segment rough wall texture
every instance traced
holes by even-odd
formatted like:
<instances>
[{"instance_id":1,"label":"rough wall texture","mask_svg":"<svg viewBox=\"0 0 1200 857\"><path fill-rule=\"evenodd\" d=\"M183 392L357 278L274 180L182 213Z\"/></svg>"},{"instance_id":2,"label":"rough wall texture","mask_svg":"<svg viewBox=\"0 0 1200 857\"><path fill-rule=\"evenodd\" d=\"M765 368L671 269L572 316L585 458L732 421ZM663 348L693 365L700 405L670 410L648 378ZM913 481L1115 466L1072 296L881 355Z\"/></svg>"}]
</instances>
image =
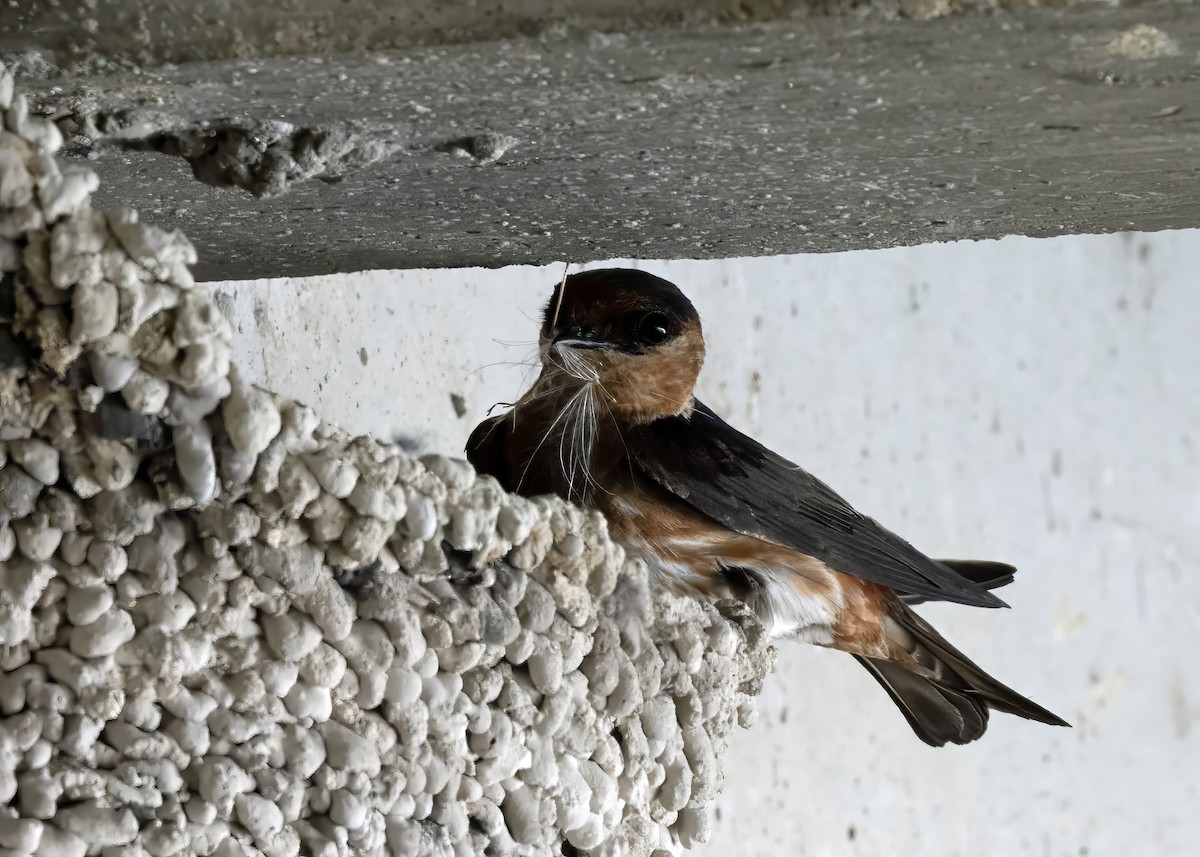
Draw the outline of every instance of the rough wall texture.
<instances>
[{"instance_id":1,"label":"rough wall texture","mask_svg":"<svg viewBox=\"0 0 1200 857\"><path fill-rule=\"evenodd\" d=\"M0 561L0 669L0 845L13 855L166 854L671 854L706 838L727 733L754 718L753 700L774 657L757 624L732 602L712 607L651 592L645 570L608 540L602 519L556 501L510 497L458 460L424 457L322 424L313 411L242 382L229 363L230 327L205 290L192 286L188 240L140 223L134 211L92 211L93 173L54 160L61 139L54 124L32 116L0 68Z\"/></svg>"}]
</instances>

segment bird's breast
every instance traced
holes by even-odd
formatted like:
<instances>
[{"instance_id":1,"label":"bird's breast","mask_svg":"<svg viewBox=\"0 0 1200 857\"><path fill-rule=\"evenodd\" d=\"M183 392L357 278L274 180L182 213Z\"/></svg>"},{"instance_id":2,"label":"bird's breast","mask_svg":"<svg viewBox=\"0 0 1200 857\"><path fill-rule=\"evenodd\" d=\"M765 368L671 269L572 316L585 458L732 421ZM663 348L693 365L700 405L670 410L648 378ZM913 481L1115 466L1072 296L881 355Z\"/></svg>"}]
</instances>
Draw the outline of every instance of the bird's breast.
<instances>
[{"instance_id":1,"label":"bird's breast","mask_svg":"<svg viewBox=\"0 0 1200 857\"><path fill-rule=\"evenodd\" d=\"M601 391L590 385L556 374L544 375L510 413L510 429L506 446L509 489L525 495L554 494L581 505L596 506L595 496L608 490L607 486L614 481L613 473L627 466L618 426L605 408Z\"/></svg>"}]
</instances>

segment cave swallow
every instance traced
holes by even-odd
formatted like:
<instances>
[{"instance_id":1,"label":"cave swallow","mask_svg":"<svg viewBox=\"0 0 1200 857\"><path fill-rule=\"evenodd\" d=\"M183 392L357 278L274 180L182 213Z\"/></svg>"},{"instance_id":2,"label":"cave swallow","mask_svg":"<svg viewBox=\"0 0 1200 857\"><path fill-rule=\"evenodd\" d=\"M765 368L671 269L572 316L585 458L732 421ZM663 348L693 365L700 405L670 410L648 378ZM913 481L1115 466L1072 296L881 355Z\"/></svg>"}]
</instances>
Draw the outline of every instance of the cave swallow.
<instances>
[{"instance_id":1,"label":"cave swallow","mask_svg":"<svg viewBox=\"0 0 1200 857\"><path fill-rule=\"evenodd\" d=\"M774 635L851 653L886 690L921 740L935 746L972 742L985 732L990 708L1051 725L1068 725L1057 716L997 681L953 646L911 608L915 602L937 600L978 607L1006 606L989 590L1013 580L1013 567L997 562L933 560L861 512L815 477L731 426L695 397L694 389L706 352L698 312L675 285L643 271L607 268L566 276L547 303L539 337L541 372L535 383L510 410L481 422L468 440L468 457L478 470L495 476L505 489L525 495L552 494L605 513L613 538L647 563L657 582L677 592L708 599L742 599Z\"/></svg>"}]
</instances>

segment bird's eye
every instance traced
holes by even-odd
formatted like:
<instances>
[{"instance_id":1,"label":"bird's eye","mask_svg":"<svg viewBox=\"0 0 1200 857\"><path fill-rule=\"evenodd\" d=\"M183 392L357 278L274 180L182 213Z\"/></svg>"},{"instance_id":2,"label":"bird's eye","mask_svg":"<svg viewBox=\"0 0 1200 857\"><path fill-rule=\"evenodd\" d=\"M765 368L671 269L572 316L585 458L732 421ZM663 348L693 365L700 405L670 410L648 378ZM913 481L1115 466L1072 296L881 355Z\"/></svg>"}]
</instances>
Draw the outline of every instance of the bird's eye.
<instances>
[{"instance_id":1,"label":"bird's eye","mask_svg":"<svg viewBox=\"0 0 1200 857\"><path fill-rule=\"evenodd\" d=\"M646 344L655 345L663 343L668 338L670 322L668 317L664 312L649 312L638 321L636 329L638 339Z\"/></svg>"}]
</instances>

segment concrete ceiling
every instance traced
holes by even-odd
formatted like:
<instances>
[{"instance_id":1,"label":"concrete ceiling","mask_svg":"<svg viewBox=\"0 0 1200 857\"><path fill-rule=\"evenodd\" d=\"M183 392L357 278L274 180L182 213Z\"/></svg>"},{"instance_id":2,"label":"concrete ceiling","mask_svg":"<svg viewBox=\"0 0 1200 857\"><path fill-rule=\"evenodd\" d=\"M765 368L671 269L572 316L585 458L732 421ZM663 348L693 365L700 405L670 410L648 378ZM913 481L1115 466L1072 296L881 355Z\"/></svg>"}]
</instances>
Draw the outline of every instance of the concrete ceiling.
<instances>
[{"instance_id":1,"label":"concrete ceiling","mask_svg":"<svg viewBox=\"0 0 1200 857\"><path fill-rule=\"evenodd\" d=\"M73 147L102 177L99 205L134 205L146 219L185 230L200 250L202 279L234 279L382 268L481 266L622 257L701 258L861 249L955 239L1200 227L1200 17L1189 3L1156 3L1130 8L1098 6L951 16L933 21L809 19L602 34L571 32L385 51L106 68L27 81L37 92L34 108L57 116Z\"/></svg>"}]
</instances>

